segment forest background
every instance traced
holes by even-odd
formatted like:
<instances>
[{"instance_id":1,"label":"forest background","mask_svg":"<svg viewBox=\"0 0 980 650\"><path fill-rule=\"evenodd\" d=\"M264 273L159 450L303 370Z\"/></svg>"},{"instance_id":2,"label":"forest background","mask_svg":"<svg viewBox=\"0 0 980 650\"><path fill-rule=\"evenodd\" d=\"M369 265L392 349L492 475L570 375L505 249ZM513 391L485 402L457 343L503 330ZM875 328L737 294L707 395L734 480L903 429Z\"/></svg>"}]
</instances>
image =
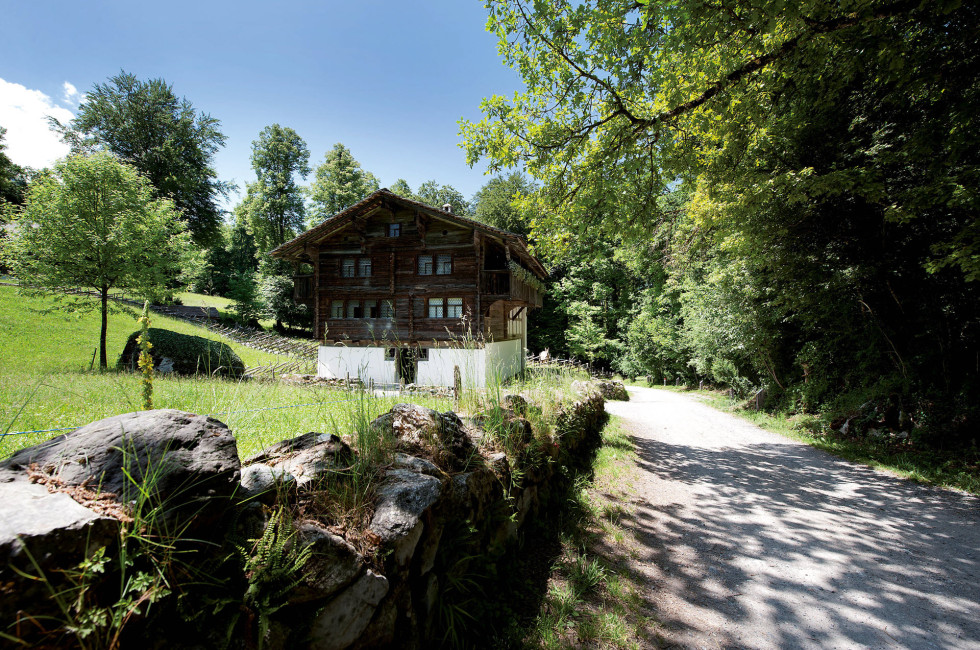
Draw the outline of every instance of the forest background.
<instances>
[{"instance_id":1,"label":"forest background","mask_svg":"<svg viewBox=\"0 0 980 650\"><path fill-rule=\"evenodd\" d=\"M872 408L889 429L911 431L916 440L939 446L975 445L980 410L978 157L980 89L980 10L973 3L888 1L677 0L663 3L598 0L586 3L491 1L485 5L505 63L520 73L525 89L512 97L489 96L482 105L483 120L459 123L469 162L486 161L495 175L470 199L436 179L413 189L402 180L389 187L394 192L525 235L551 272L545 307L531 314L529 350L579 358L634 378L729 387L741 397L765 387L770 408L832 414L837 426ZM303 137L288 127L271 123L253 141L251 162L256 178L229 216L218 207L230 188L216 177L212 157L225 144L219 120L199 112L162 79L143 80L124 72L90 88L74 120L53 124L77 156L107 150L137 169L182 212L198 256L182 276L197 291L231 297L241 321L267 316L283 327L303 327L310 317L290 301L292 269L274 263L265 252L379 188L377 179L340 143L314 168ZM52 173L15 166L0 150L0 181L6 221L15 222L36 181Z\"/></svg>"}]
</instances>

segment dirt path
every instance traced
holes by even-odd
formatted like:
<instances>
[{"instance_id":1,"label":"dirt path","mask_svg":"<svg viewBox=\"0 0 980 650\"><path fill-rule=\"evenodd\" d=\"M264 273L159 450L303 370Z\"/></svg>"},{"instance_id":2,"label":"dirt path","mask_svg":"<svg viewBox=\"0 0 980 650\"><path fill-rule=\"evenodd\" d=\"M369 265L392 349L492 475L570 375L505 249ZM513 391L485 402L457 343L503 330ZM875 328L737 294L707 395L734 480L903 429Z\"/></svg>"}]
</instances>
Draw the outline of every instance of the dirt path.
<instances>
[{"instance_id":1,"label":"dirt path","mask_svg":"<svg viewBox=\"0 0 980 650\"><path fill-rule=\"evenodd\" d=\"M823 452L763 430L698 402L694 396L641 388L631 390L632 402L607 402L608 411L625 419L633 432L641 466L636 513L631 525L640 544L635 567L648 579L648 599L665 629L667 646L715 648L980 648L980 499L926 487L843 461Z\"/></svg>"}]
</instances>

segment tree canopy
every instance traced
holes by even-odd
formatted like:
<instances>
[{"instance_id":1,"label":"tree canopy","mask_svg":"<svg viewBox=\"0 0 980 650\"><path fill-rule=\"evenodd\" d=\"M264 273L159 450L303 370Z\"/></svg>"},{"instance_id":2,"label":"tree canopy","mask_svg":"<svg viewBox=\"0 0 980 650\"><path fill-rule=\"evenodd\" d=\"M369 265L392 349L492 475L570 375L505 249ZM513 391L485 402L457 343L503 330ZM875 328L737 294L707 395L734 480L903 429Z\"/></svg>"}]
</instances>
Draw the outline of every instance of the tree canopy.
<instances>
[{"instance_id":1,"label":"tree canopy","mask_svg":"<svg viewBox=\"0 0 980 650\"><path fill-rule=\"evenodd\" d=\"M534 235L556 270L564 332L552 340L635 374L705 379L737 387L766 386L792 409L882 399L950 437L978 422L980 320L980 191L975 181L980 162L980 7L954 0L927 3L880 0L782 2L778 0L562 1L491 0L489 27L497 33L505 62L521 72L526 88L512 98L492 97L483 102L484 120L460 124L470 162L485 158L493 171L522 165L543 187L523 200L522 211L535 215ZM632 297L615 319L601 318L602 297L589 286L611 263L616 272L598 280ZM587 269L561 263L562 259L591 259ZM625 342L618 351L605 340Z\"/></svg>"},{"instance_id":2,"label":"tree canopy","mask_svg":"<svg viewBox=\"0 0 980 650\"><path fill-rule=\"evenodd\" d=\"M310 173L309 161L310 153L304 140L291 128L274 124L263 128L258 139L252 142L252 166L258 181L248 185L246 195L236 212L247 221L252 229L259 251L264 253L289 240L304 228L306 211L301 189L296 178L305 179Z\"/></svg>"},{"instance_id":3,"label":"tree canopy","mask_svg":"<svg viewBox=\"0 0 980 650\"><path fill-rule=\"evenodd\" d=\"M75 118L66 124L51 121L75 153L103 150L111 152L134 167L148 179L160 197L169 198L182 213L196 243L207 246L217 238L223 214L217 201L228 194L230 185L217 179L213 158L226 141L218 120L205 113L198 112L186 98L178 98L171 85L162 79L139 80L135 75L123 71L87 92Z\"/></svg>"},{"instance_id":4,"label":"tree canopy","mask_svg":"<svg viewBox=\"0 0 980 650\"><path fill-rule=\"evenodd\" d=\"M809 175L817 190L849 186L878 205L893 222L918 217L923 203L947 203L951 209L977 214L977 192L968 158L976 149L975 111L967 109L976 98L975 54L977 8L954 0L930 3L853 0L844 4L822 0L787 3L780 0L637 2L618 0L530 3L519 0L490 0L489 28L497 33L505 62L521 72L527 89L510 99L496 95L483 101L484 120L461 124L470 163L486 157L492 170L523 164L543 185L555 229L605 228L609 233L631 232L641 237L664 220L655 200L680 178L694 178L707 172L723 180L746 150L778 146L777 134L808 123L808 105L788 106L802 82L821 82L830 90L862 77L877 88L879 102L896 105L907 100L923 120L910 120L872 133L865 156L852 159L830 177ZM957 264L972 278L980 270L979 229L974 219L960 219L935 246L934 264ZM880 163L901 160L931 161L917 180L898 192L886 191L889 167ZM947 173L936 170L938 160L956 161ZM808 97L822 106L833 93ZM868 65L877 71L875 78L865 74ZM809 177L797 174L783 183Z\"/></svg>"},{"instance_id":5,"label":"tree canopy","mask_svg":"<svg viewBox=\"0 0 980 650\"><path fill-rule=\"evenodd\" d=\"M101 306L100 367L107 368L106 334L109 290L116 289L151 299L158 297L172 278L178 276L190 251L189 236L174 204L168 199L156 199L150 183L132 167L119 161L112 154L101 152L87 156L76 155L58 163L52 173L41 176L31 184L23 207L16 212L12 236L4 245L4 255L26 292L40 292L93 287L99 294L98 303L89 298L56 294L55 299L73 310L86 310Z\"/></svg>"},{"instance_id":6,"label":"tree canopy","mask_svg":"<svg viewBox=\"0 0 980 650\"><path fill-rule=\"evenodd\" d=\"M520 197L529 197L537 191L537 186L524 174L517 172L492 177L474 196L471 205L474 218L484 223L527 237L530 230L530 222L520 208Z\"/></svg>"},{"instance_id":7,"label":"tree canopy","mask_svg":"<svg viewBox=\"0 0 980 650\"><path fill-rule=\"evenodd\" d=\"M325 156L324 162L316 168L314 180L306 190L311 202L308 225L312 227L347 208L379 189L379 182L371 172L364 171L348 149L342 143L337 143Z\"/></svg>"},{"instance_id":8,"label":"tree canopy","mask_svg":"<svg viewBox=\"0 0 980 650\"><path fill-rule=\"evenodd\" d=\"M27 185L27 176L25 170L11 161L5 152L6 145L3 141L7 130L0 125L0 208L4 202L11 204L22 204Z\"/></svg>"}]
</instances>

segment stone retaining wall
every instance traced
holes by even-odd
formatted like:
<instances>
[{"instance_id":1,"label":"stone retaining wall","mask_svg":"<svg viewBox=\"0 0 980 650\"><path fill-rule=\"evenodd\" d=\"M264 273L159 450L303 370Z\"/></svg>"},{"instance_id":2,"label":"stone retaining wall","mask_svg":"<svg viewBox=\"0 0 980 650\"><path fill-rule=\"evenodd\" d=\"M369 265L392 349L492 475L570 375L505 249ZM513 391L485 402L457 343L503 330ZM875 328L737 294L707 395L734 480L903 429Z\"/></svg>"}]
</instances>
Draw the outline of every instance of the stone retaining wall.
<instances>
[{"instance_id":1,"label":"stone retaining wall","mask_svg":"<svg viewBox=\"0 0 980 650\"><path fill-rule=\"evenodd\" d=\"M224 425L210 418L173 411L156 411L110 418L17 454L0 464L0 551L8 561L0 570L0 615L27 643L59 643L30 624L38 616L55 612L49 593L26 575L60 575L104 545L110 555L119 544L118 531L126 528L126 507L135 500L120 472L145 476L166 467L166 479L154 478L163 498L181 494L181 507L167 508L160 519L174 529L194 531L182 575L193 583L194 567L214 572L215 584L187 588L181 599L171 596L129 618L122 639L155 638L170 645L208 647L231 640L231 647L338 649L382 647L419 648L440 637L439 613L453 598L452 571L463 556L497 557L556 492L563 467L596 446L605 416L602 394L591 390L585 397L560 409L550 433L534 432L525 416L532 407L517 396L470 420L402 403L372 423L373 430L396 444L391 462L379 475L375 506L366 529L353 536L316 515L324 478L352 467L356 455L338 436L311 433L278 443L239 464L233 437ZM251 576L227 574L228 553L244 539L259 539L277 517L289 522L284 552L305 556L301 575L281 585L258 584L255 566ZM192 610L207 606L215 612L203 622ZM94 485L113 485L114 493L100 493ZM175 595L186 589L174 583L169 590Z\"/></svg>"}]
</instances>

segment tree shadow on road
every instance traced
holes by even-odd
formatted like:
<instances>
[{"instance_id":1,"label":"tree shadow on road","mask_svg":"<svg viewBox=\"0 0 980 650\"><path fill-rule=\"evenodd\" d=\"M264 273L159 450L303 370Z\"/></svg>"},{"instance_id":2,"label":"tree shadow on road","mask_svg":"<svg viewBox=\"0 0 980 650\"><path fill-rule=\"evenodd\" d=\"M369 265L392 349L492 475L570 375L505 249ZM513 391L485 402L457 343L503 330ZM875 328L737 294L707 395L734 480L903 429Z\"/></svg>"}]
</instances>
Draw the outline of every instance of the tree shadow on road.
<instances>
[{"instance_id":1,"label":"tree shadow on road","mask_svg":"<svg viewBox=\"0 0 980 650\"><path fill-rule=\"evenodd\" d=\"M634 518L625 524L639 541L639 557L656 590L666 589L675 599L670 607L658 606L660 618L678 644L691 642L756 647L862 646L867 647L966 647L980 641L980 525L976 497L922 486L849 463L804 445L771 443L715 449L633 437L641 469L652 474L651 489L670 489L664 482L683 485L694 496L694 503L655 505L638 501Z\"/></svg>"}]
</instances>

